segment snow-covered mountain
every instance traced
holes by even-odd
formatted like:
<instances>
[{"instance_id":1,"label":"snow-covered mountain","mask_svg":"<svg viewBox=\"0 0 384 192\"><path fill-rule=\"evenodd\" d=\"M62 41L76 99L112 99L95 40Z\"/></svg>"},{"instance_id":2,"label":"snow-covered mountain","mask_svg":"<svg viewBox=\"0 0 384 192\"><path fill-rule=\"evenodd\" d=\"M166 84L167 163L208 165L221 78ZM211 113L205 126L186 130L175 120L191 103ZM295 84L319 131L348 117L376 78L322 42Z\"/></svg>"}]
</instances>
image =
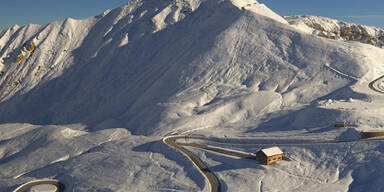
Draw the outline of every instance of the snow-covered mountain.
<instances>
[{"instance_id":1,"label":"snow-covered mountain","mask_svg":"<svg viewBox=\"0 0 384 192\"><path fill-rule=\"evenodd\" d=\"M333 122L348 120L358 129L381 129L384 125L384 120L379 114L383 112L380 93L372 95L366 84L384 73L384 51L380 48L364 44L329 40L308 33L293 23L296 18L283 18L264 5L252 0L132 0L126 5L83 20L66 19L43 26L38 25L16 26L0 32L0 129L0 191L13 189L20 184L33 178L54 177L64 183L70 191L152 191L171 190L192 191L208 190L203 179L186 158L168 148L161 141L162 137L173 134L199 134L218 137L281 138L288 140L313 139L333 139L344 130L333 130ZM299 184L299 190L314 189L343 191L351 187L357 188L364 186L356 178L368 179L363 175L353 175L359 171L364 172L361 165L374 161L375 152L363 156L351 155L351 160L339 153L350 147L346 144L342 146L333 146L329 150L316 147L286 147L298 160L298 170L294 169L292 162L285 162L277 169L281 172L276 173L265 167L232 167L226 164L233 161L227 158L224 167L216 169L230 192L241 184L243 191L254 191L255 177L249 173L257 169L260 190L272 189L276 182L288 185L287 192ZM217 158L208 154L197 152L212 166L217 165ZM362 149L383 147L381 143L356 144ZM336 153L334 162L313 157ZM356 161L361 164L349 164L346 160ZM377 177L372 180L377 183L383 177ZM381 164L376 166L377 170L384 169ZM255 150L245 147L241 150ZM300 179L307 178L302 184Z\"/></svg>"},{"instance_id":2,"label":"snow-covered mountain","mask_svg":"<svg viewBox=\"0 0 384 192\"><path fill-rule=\"evenodd\" d=\"M274 107L268 106L268 110L277 110L283 107L298 103L306 103L353 82L353 79L341 78L325 67L325 63L337 69L345 69L348 75L359 78L368 72L365 62L349 55L362 55L347 50L345 45L319 39L297 32L288 25L280 25L285 21L265 7L252 1L238 1L222 3L207 1L201 7L197 1L133 1L126 6L107 12L100 16L79 21L68 19L50 24L45 27L32 25L8 30L4 36L3 57L5 69L1 79L1 94L3 102L0 109L2 122L27 122L35 124L48 124L81 123L94 126L105 123L120 127L126 127L133 132L147 135L160 132L166 133L177 127L189 129L184 120L200 122L206 116L215 116L215 122L204 122L204 126L215 126L225 122L241 121L265 108L255 110L255 106L236 107L238 101L217 105L217 101L225 101L234 96L239 97L239 101L258 99L260 93L269 94ZM220 112L229 107L232 112L228 114ZM217 6L216 11L209 10ZM148 120L148 116L156 118ZM215 22L221 17L220 23ZM23 108L17 107L22 103Z\"/></svg>"},{"instance_id":3,"label":"snow-covered mountain","mask_svg":"<svg viewBox=\"0 0 384 192\"><path fill-rule=\"evenodd\" d=\"M323 17L315 16L288 16L284 18L291 24L303 28L313 34L323 37L331 39L337 39L347 41L357 41L363 43L370 44L382 48L384 47L384 29L356 24L347 23L345 22Z\"/></svg>"}]
</instances>

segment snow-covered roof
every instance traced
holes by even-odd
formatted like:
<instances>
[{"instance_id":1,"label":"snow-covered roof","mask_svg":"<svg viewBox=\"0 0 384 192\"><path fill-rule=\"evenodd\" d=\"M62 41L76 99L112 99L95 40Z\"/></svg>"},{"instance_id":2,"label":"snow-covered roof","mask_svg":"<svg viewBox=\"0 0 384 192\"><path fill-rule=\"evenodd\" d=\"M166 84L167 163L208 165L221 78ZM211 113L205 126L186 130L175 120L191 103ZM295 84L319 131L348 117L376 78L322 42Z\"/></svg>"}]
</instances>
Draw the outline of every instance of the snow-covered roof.
<instances>
[{"instance_id":1,"label":"snow-covered roof","mask_svg":"<svg viewBox=\"0 0 384 192\"><path fill-rule=\"evenodd\" d=\"M279 147L270 147L272 148L267 148L260 150L267 156L272 156L276 155L283 154L283 153Z\"/></svg>"}]
</instances>

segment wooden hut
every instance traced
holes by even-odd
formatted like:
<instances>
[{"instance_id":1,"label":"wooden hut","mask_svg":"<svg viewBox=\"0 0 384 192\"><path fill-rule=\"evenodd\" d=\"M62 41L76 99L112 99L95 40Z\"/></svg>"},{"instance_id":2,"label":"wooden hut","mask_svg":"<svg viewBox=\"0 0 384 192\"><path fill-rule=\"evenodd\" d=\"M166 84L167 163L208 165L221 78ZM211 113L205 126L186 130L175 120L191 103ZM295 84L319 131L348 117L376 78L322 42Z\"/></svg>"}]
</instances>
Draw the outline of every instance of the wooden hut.
<instances>
[{"instance_id":1,"label":"wooden hut","mask_svg":"<svg viewBox=\"0 0 384 192\"><path fill-rule=\"evenodd\" d=\"M282 150L278 147L270 147L272 148L267 148L263 149L256 153L256 159L261 163L267 165L269 165L277 161L278 161L282 160L283 156L283 154Z\"/></svg>"},{"instance_id":2,"label":"wooden hut","mask_svg":"<svg viewBox=\"0 0 384 192\"><path fill-rule=\"evenodd\" d=\"M347 128L348 127L348 123L346 122L339 122L335 123L334 127L341 128Z\"/></svg>"}]
</instances>

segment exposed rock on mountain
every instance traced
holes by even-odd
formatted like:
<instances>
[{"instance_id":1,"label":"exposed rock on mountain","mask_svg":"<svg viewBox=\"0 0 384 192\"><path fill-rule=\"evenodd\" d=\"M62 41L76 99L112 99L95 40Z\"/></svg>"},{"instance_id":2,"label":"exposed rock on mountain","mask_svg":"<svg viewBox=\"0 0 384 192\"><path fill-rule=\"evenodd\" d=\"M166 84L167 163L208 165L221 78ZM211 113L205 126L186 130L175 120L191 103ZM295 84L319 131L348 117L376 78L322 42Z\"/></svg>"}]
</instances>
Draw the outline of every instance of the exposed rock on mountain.
<instances>
[{"instance_id":1,"label":"exposed rock on mountain","mask_svg":"<svg viewBox=\"0 0 384 192\"><path fill-rule=\"evenodd\" d=\"M337 39L347 41L357 41L363 43L370 44L382 48L384 47L384 29L356 24L347 23L333 19L315 16L288 16L284 18L294 25L299 25L303 24L312 29L311 33L319 36L331 39Z\"/></svg>"}]
</instances>

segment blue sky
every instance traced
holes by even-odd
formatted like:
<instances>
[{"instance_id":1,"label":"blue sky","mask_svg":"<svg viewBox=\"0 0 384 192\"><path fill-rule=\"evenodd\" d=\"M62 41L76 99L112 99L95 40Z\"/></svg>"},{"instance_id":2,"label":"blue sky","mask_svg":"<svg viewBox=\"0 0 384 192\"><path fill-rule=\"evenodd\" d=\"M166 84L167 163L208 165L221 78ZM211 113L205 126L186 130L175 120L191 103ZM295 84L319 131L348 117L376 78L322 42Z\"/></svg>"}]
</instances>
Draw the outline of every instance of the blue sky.
<instances>
[{"instance_id":1,"label":"blue sky","mask_svg":"<svg viewBox=\"0 0 384 192\"><path fill-rule=\"evenodd\" d=\"M123 5L130 0L0 0L0 30L12 26L13 24L24 25L29 23L42 24L46 24L56 20L68 17L79 19L97 15L103 12L104 10L114 8ZM328 17L351 22L380 27L384 28L384 0L324 0L320 1L310 0L259 0L280 15L312 15Z\"/></svg>"},{"instance_id":2,"label":"blue sky","mask_svg":"<svg viewBox=\"0 0 384 192\"><path fill-rule=\"evenodd\" d=\"M46 24L56 20L58 20L69 17L77 19L80 19L98 15L105 11L105 10L118 7L127 3L130 0L0 0L0 28L3 29L11 26L15 24L21 25L25 25L30 23L39 24Z\"/></svg>"},{"instance_id":3,"label":"blue sky","mask_svg":"<svg viewBox=\"0 0 384 192\"><path fill-rule=\"evenodd\" d=\"M314 0L259 0L259 2L266 4L270 8L276 12L281 15L309 15L322 16L332 18L349 22L356 23L384 28L384 0L320 0L322 1Z\"/></svg>"}]
</instances>

